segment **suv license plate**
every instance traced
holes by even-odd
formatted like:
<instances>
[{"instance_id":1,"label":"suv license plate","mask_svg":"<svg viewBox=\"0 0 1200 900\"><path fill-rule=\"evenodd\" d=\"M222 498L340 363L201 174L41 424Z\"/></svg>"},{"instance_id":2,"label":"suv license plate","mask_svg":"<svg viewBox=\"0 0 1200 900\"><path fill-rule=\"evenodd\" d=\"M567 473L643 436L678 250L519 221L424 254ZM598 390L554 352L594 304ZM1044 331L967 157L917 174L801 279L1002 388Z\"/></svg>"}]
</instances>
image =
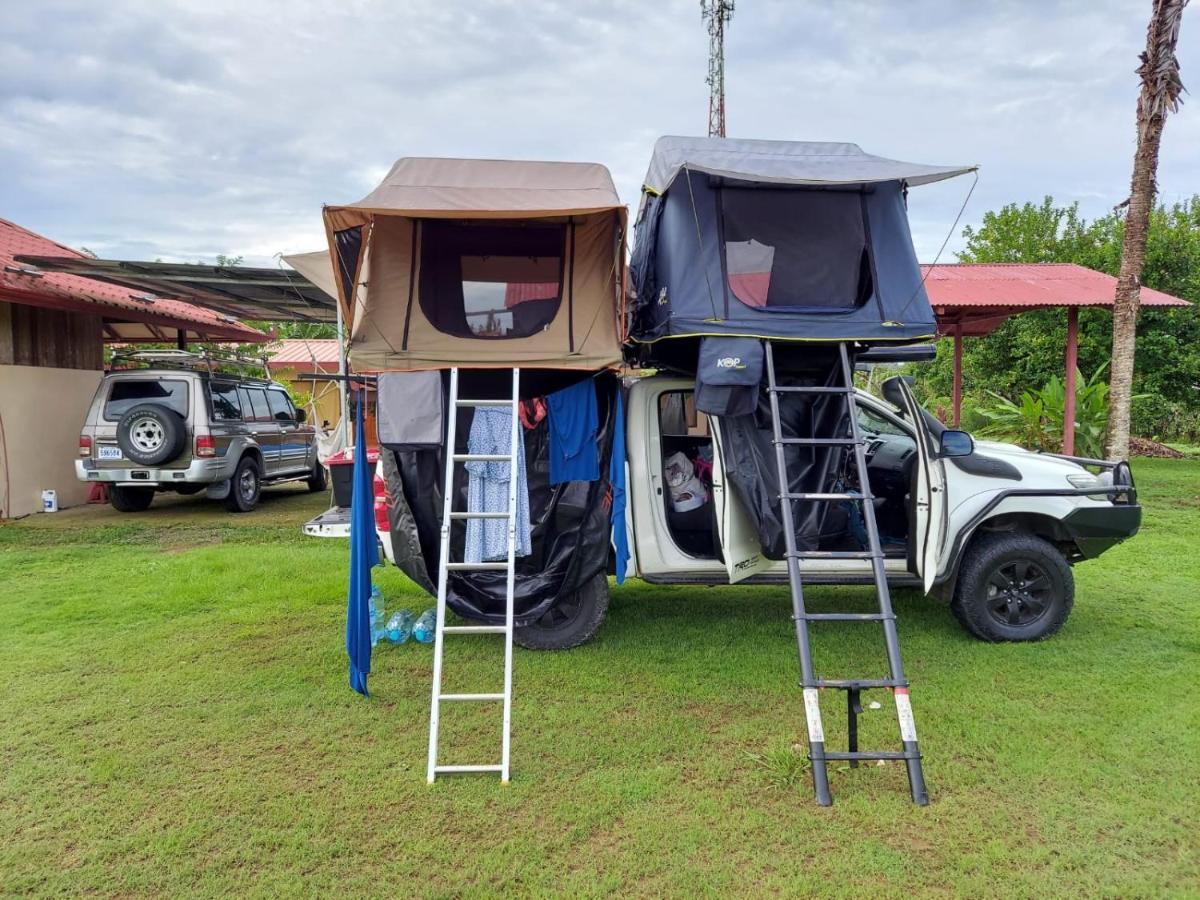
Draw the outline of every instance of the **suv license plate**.
<instances>
[{"instance_id":1,"label":"suv license plate","mask_svg":"<svg viewBox=\"0 0 1200 900\"><path fill-rule=\"evenodd\" d=\"M98 458L104 460L119 460L123 458L120 447L99 446L97 454Z\"/></svg>"}]
</instances>

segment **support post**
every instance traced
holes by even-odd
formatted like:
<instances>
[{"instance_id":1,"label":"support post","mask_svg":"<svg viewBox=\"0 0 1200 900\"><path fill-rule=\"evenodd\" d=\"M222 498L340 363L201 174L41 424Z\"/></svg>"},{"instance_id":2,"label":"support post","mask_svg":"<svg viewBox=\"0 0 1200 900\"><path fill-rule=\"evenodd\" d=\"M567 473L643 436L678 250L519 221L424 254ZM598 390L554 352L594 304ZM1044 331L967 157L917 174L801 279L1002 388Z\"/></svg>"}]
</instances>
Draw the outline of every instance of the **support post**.
<instances>
[{"instance_id":1,"label":"support post","mask_svg":"<svg viewBox=\"0 0 1200 900\"><path fill-rule=\"evenodd\" d=\"M349 409L347 399L347 363L345 345L345 332L343 320L342 303L336 302L336 334L338 350L338 387L340 420L338 426L340 445L344 447L348 445L348 429Z\"/></svg>"},{"instance_id":2,"label":"support post","mask_svg":"<svg viewBox=\"0 0 1200 900\"><path fill-rule=\"evenodd\" d=\"M954 429L960 428L962 396L962 350L963 330L962 321L955 323L954 337L952 415Z\"/></svg>"},{"instance_id":3,"label":"support post","mask_svg":"<svg viewBox=\"0 0 1200 900\"><path fill-rule=\"evenodd\" d=\"M177 329L177 349L182 350L187 350L188 342L185 329Z\"/></svg>"},{"instance_id":4,"label":"support post","mask_svg":"<svg viewBox=\"0 0 1200 900\"><path fill-rule=\"evenodd\" d=\"M1074 455L1076 407L1078 340L1078 307L1069 307L1067 313L1067 331L1065 361L1065 386L1062 452L1067 455Z\"/></svg>"}]
</instances>

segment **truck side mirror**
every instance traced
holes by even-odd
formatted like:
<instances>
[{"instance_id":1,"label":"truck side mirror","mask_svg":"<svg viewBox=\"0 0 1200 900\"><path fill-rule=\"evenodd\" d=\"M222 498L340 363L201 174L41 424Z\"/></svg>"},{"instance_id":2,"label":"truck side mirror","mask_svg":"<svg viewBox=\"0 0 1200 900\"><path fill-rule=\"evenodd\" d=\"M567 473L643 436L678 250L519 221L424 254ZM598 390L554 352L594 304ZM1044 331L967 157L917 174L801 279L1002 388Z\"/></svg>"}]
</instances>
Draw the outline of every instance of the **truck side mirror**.
<instances>
[{"instance_id":1,"label":"truck side mirror","mask_svg":"<svg viewBox=\"0 0 1200 900\"><path fill-rule=\"evenodd\" d=\"M940 440L939 456L943 458L969 457L974 451L974 444L973 439L969 433L964 431L947 430L942 432Z\"/></svg>"},{"instance_id":2,"label":"truck side mirror","mask_svg":"<svg viewBox=\"0 0 1200 900\"><path fill-rule=\"evenodd\" d=\"M302 409L296 409L296 415L298 423L304 423L307 421L307 417L306 410Z\"/></svg>"}]
</instances>

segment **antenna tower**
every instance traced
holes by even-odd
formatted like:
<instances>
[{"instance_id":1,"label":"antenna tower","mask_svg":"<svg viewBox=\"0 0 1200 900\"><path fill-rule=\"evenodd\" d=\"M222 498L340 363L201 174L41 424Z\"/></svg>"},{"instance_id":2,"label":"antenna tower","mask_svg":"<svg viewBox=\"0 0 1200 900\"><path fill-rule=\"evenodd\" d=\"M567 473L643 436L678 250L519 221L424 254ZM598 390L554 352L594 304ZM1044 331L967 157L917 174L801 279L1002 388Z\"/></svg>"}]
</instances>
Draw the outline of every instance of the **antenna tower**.
<instances>
[{"instance_id":1,"label":"antenna tower","mask_svg":"<svg viewBox=\"0 0 1200 900\"><path fill-rule=\"evenodd\" d=\"M725 137L724 40L726 24L731 20L734 9L734 0L701 0L702 17L706 24L709 35L709 48L708 71L706 81L710 89L708 125L708 136Z\"/></svg>"}]
</instances>

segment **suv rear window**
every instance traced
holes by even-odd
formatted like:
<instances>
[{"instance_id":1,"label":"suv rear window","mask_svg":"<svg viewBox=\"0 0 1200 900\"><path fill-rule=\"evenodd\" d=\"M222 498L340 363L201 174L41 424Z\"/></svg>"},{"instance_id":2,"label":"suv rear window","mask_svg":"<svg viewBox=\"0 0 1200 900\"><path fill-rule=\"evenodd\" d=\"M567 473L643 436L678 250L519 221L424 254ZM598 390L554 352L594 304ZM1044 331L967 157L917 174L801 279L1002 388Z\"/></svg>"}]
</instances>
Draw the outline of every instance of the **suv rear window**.
<instances>
[{"instance_id":1,"label":"suv rear window","mask_svg":"<svg viewBox=\"0 0 1200 900\"><path fill-rule=\"evenodd\" d=\"M186 419L188 412L188 385L186 381L173 379L148 379L142 380L122 379L111 382L109 393L103 412L104 418L109 421L118 421L129 409L144 403L154 403L167 407Z\"/></svg>"},{"instance_id":2,"label":"suv rear window","mask_svg":"<svg viewBox=\"0 0 1200 900\"><path fill-rule=\"evenodd\" d=\"M260 388L252 388L242 387L239 389L242 399L242 406L245 411L244 419L264 422L273 421L264 390Z\"/></svg>"},{"instance_id":3,"label":"suv rear window","mask_svg":"<svg viewBox=\"0 0 1200 900\"><path fill-rule=\"evenodd\" d=\"M213 419L223 421L236 421L242 419L242 414L237 393L237 385L230 383L215 383L210 383L210 393Z\"/></svg>"}]
</instances>

